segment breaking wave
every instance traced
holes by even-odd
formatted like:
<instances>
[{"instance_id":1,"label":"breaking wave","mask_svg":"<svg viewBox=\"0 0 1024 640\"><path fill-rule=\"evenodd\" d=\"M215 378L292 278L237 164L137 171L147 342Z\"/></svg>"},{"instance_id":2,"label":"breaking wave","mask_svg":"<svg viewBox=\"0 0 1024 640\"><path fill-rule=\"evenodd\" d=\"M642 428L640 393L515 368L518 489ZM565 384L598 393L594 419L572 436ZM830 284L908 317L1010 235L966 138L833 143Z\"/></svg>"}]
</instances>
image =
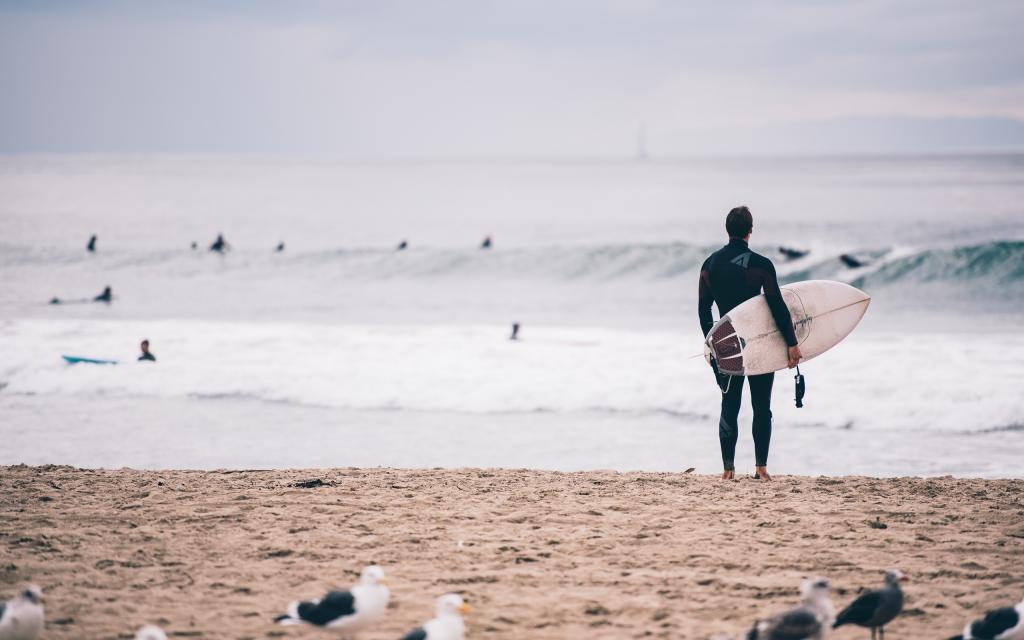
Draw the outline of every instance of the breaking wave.
<instances>
[{"instance_id":1,"label":"breaking wave","mask_svg":"<svg viewBox=\"0 0 1024 640\"><path fill-rule=\"evenodd\" d=\"M126 271L164 277L191 277L217 274L295 276L342 278L349 281L379 281L401 279L525 279L565 281L582 280L604 281L629 279L650 280L691 279L702 261L715 247L681 243L656 244L615 244L584 246L555 246L487 251L437 248L420 248L401 252L375 249L348 249L272 255L247 251L221 256L192 251L118 252L86 257L79 252L0 245L0 268L11 275L38 268L67 267L86 267L111 274ZM824 278L842 280L865 289L902 285L943 283L980 285L986 292L998 287L1007 294L1020 296L1024 279L1024 241L999 241L975 245L941 248L880 247L854 251L811 251L804 257L787 262L770 247L753 247L775 260L782 282ZM864 265L853 269L839 259L844 253L852 255Z\"/></svg>"}]
</instances>

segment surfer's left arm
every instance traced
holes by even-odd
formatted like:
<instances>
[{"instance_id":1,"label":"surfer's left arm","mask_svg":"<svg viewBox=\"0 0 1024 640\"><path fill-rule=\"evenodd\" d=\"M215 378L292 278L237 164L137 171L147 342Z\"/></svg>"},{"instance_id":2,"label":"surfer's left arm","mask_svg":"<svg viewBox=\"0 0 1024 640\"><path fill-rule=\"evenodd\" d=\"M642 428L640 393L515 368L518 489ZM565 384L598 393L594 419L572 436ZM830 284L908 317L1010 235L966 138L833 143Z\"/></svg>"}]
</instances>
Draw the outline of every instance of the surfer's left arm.
<instances>
[{"instance_id":1,"label":"surfer's left arm","mask_svg":"<svg viewBox=\"0 0 1024 640\"><path fill-rule=\"evenodd\" d=\"M774 266L770 260L765 259L766 264L762 270L762 287L772 315L788 347L793 348L798 344L790 313L783 299Z\"/></svg>"},{"instance_id":2,"label":"surfer's left arm","mask_svg":"<svg viewBox=\"0 0 1024 640\"><path fill-rule=\"evenodd\" d=\"M710 286L707 265L707 260L701 267L698 288L698 313L703 336L707 336L714 324L712 309L712 305L714 301Z\"/></svg>"}]
</instances>

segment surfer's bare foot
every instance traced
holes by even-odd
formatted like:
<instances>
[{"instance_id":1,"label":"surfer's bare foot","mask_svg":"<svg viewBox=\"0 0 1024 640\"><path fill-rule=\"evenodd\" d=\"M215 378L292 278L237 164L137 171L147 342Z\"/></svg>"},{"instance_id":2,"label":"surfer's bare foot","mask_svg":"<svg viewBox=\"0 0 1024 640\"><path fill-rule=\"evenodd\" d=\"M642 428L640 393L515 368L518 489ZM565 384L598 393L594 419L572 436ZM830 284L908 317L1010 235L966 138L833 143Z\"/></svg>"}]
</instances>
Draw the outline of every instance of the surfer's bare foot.
<instances>
[{"instance_id":1,"label":"surfer's bare foot","mask_svg":"<svg viewBox=\"0 0 1024 640\"><path fill-rule=\"evenodd\" d=\"M734 470L725 470L722 475L721 479L724 480L731 480L735 478L735 474Z\"/></svg>"},{"instance_id":2,"label":"surfer's bare foot","mask_svg":"<svg viewBox=\"0 0 1024 640\"><path fill-rule=\"evenodd\" d=\"M758 466L756 469L756 476L760 479L766 481L771 481L772 479L768 472L766 467Z\"/></svg>"}]
</instances>

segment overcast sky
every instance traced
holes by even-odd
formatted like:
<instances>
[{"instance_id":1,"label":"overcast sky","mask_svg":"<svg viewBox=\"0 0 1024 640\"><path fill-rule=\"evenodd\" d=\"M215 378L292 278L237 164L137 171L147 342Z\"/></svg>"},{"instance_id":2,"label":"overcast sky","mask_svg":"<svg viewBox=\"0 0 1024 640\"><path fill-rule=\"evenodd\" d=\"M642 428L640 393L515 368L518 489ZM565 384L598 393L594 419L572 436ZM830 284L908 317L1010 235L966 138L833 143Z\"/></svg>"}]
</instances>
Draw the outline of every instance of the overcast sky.
<instances>
[{"instance_id":1,"label":"overcast sky","mask_svg":"<svg viewBox=\"0 0 1024 640\"><path fill-rule=\"evenodd\" d=\"M1019 0L959 0L831 2L804 1L693 3L648 0L370 1L197 2L11 1L0 0L0 151L314 151L354 156L578 154L632 154L642 122L653 154L686 151L686 139L714 140L715 132L780 129L825 120L888 118L1024 118L1024 3Z\"/></svg>"}]
</instances>

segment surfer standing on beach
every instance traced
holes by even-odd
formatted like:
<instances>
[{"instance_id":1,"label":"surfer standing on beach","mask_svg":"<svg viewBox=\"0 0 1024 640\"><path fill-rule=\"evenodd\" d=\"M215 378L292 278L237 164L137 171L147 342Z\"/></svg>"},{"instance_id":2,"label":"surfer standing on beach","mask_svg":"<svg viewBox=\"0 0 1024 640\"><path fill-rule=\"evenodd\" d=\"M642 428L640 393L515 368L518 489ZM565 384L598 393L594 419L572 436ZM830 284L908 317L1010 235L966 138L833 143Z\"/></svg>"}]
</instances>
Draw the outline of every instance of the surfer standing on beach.
<instances>
[{"instance_id":1,"label":"surfer standing on beach","mask_svg":"<svg viewBox=\"0 0 1024 640\"><path fill-rule=\"evenodd\" d=\"M717 304L720 318L743 302L764 292L771 313L788 347L788 367L793 368L802 359L789 311L782 298L774 266L769 259L750 250L748 244L753 225L752 215L746 206L731 209L725 221L730 242L711 255L702 265L699 278L698 311L703 336L707 336L713 326L712 303ZM738 421L744 380L749 378L753 418L753 432L757 478L771 480L766 468L772 428L771 394L775 373L750 376L728 376L719 373L716 366L715 374L722 391L722 397L719 433L724 470L722 479L735 478L734 458L738 432Z\"/></svg>"}]
</instances>

